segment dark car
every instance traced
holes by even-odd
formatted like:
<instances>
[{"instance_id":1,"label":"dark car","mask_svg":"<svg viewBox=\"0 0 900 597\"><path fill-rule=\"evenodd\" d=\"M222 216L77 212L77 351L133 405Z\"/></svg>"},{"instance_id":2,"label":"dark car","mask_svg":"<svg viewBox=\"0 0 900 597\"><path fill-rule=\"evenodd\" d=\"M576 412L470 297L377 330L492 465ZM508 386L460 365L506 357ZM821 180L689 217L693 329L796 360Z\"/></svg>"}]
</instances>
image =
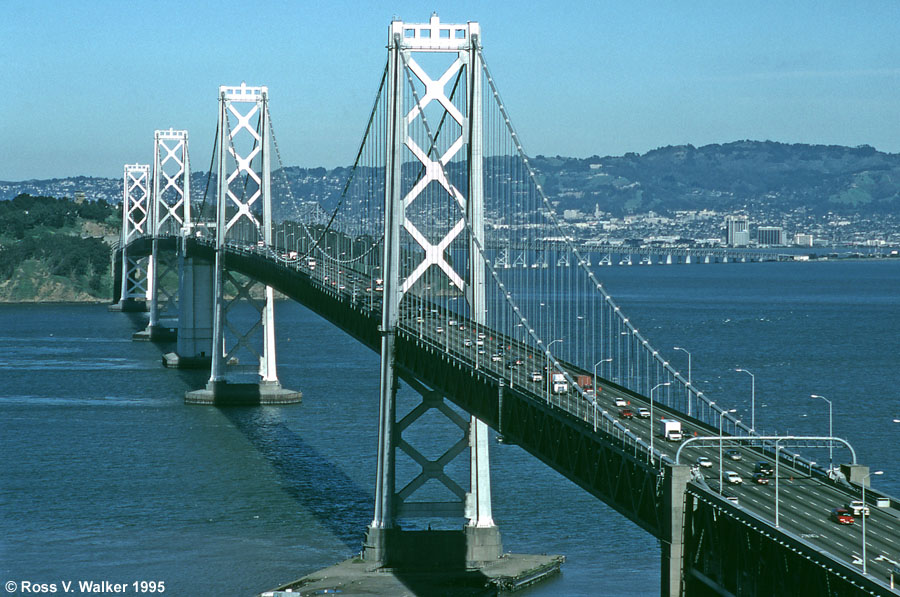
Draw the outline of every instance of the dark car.
<instances>
[{"instance_id":1,"label":"dark car","mask_svg":"<svg viewBox=\"0 0 900 597\"><path fill-rule=\"evenodd\" d=\"M855 522L853 516L844 508L836 508L831 511L830 516L831 520L839 524L852 524Z\"/></svg>"},{"instance_id":2,"label":"dark car","mask_svg":"<svg viewBox=\"0 0 900 597\"><path fill-rule=\"evenodd\" d=\"M764 485L769 485L769 478L761 472L757 472L752 475L752 481L757 484Z\"/></svg>"},{"instance_id":3,"label":"dark car","mask_svg":"<svg viewBox=\"0 0 900 597\"><path fill-rule=\"evenodd\" d=\"M622 418L626 419L630 419L634 417L634 414L632 410L628 409L623 409L619 411L619 417Z\"/></svg>"},{"instance_id":4,"label":"dark car","mask_svg":"<svg viewBox=\"0 0 900 597\"><path fill-rule=\"evenodd\" d=\"M759 461L755 464L754 471L755 473L759 473L767 476L771 476L774 472L772 464L766 461Z\"/></svg>"},{"instance_id":5,"label":"dark car","mask_svg":"<svg viewBox=\"0 0 900 597\"><path fill-rule=\"evenodd\" d=\"M733 461L738 461L742 460L741 454L738 450L732 449L725 451L725 456Z\"/></svg>"}]
</instances>

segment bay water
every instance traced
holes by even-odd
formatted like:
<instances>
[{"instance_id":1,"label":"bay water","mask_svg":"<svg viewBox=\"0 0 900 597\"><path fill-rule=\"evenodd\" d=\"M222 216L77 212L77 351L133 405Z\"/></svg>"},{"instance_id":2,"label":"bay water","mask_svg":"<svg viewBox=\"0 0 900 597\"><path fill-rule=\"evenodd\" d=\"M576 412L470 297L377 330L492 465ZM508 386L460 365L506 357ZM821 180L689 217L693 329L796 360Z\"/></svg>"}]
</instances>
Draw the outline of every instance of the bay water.
<instances>
[{"instance_id":1,"label":"bay water","mask_svg":"<svg viewBox=\"0 0 900 597\"><path fill-rule=\"evenodd\" d=\"M250 596L357 554L373 507L378 389L378 356L294 302L283 301L276 308L279 374L284 386L304 392L302 405L221 409L183 405L183 392L205 385L206 374L163 369L159 345L131 341L131 333L145 325L146 314L111 313L99 305L0 305L0 582L164 581L167 594ZM743 367L756 375L756 428L770 433L825 434L828 429L828 404L809 396L817 393L833 400L835 434L852 442L861 462L885 473L872 484L900 496L900 394L900 259L826 262L610 267L597 269L604 284L643 334L685 374L688 358L673 345L691 351L693 380L706 394L750 419L750 378L734 369ZM530 596L657 595L659 591L659 547L652 537L516 446L493 443L491 455L494 512L507 552L566 554L562 575L520 594Z\"/></svg>"}]
</instances>

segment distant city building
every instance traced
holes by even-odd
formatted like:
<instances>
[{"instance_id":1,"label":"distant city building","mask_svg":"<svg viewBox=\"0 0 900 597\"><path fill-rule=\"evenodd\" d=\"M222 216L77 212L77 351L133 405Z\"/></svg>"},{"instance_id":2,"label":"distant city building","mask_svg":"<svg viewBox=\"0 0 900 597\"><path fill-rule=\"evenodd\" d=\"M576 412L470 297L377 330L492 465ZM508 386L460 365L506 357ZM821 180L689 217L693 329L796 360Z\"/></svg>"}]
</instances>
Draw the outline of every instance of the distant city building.
<instances>
[{"instance_id":1,"label":"distant city building","mask_svg":"<svg viewBox=\"0 0 900 597\"><path fill-rule=\"evenodd\" d=\"M75 202L76 204L80 204L84 203L85 199L85 192L83 191L76 191L75 194Z\"/></svg>"},{"instance_id":2,"label":"distant city building","mask_svg":"<svg viewBox=\"0 0 900 597\"><path fill-rule=\"evenodd\" d=\"M794 235L794 244L798 246L811 247L813 246L813 235L809 234L801 234L799 233Z\"/></svg>"},{"instance_id":3,"label":"distant city building","mask_svg":"<svg viewBox=\"0 0 900 597\"><path fill-rule=\"evenodd\" d=\"M750 240L749 231L749 225L747 216L736 216L730 215L725 217L726 233L726 244L735 247L748 245Z\"/></svg>"},{"instance_id":4,"label":"distant city building","mask_svg":"<svg viewBox=\"0 0 900 597\"><path fill-rule=\"evenodd\" d=\"M757 243L760 245L779 246L784 244L783 237L783 228L775 226L759 226L757 229Z\"/></svg>"}]
</instances>

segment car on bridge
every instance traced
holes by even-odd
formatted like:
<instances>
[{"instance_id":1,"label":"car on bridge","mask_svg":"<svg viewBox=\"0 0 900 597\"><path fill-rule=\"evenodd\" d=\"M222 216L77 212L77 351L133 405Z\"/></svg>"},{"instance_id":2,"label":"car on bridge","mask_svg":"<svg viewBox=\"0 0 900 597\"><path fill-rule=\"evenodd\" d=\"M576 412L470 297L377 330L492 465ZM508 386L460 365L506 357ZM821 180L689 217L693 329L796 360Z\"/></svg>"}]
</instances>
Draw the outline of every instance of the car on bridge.
<instances>
[{"instance_id":1,"label":"car on bridge","mask_svg":"<svg viewBox=\"0 0 900 597\"><path fill-rule=\"evenodd\" d=\"M765 474L758 472L752 474L751 478L753 482L759 485L769 485L769 478Z\"/></svg>"},{"instance_id":2,"label":"car on bridge","mask_svg":"<svg viewBox=\"0 0 900 597\"><path fill-rule=\"evenodd\" d=\"M831 520L839 524L853 524L855 521L853 517L847 509L843 508L835 508L831 511L830 516Z\"/></svg>"},{"instance_id":3,"label":"car on bridge","mask_svg":"<svg viewBox=\"0 0 900 597\"><path fill-rule=\"evenodd\" d=\"M733 461L742 461L742 455L738 450L733 449L725 451L726 457Z\"/></svg>"},{"instance_id":4,"label":"car on bridge","mask_svg":"<svg viewBox=\"0 0 900 597\"><path fill-rule=\"evenodd\" d=\"M639 407L638 410L638 415L642 418L649 418L650 416L650 410L644 407Z\"/></svg>"},{"instance_id":5,"label":"car on bridge","mask_svg":"<svg viewBox=\"0 0 900 597\"><path fill-rule=\"evenodd\" d=\"M628 405L628 402L622 397L618 396L614 398L614 402L616 407L624 407Z\"/></svg>"},{"instance_id":6,"label":"car on bridge","mask_svg":"<svg viewBox=\"0 0 900 597\"><path fill-rule=\"evenodd\" d=\"M725 481L731 484L735 485L742 484L743 480L739 474L734 471L725 471L724 474Z\"/></svg>"},{"instance_id":7,"label":"car on bridge","mask_svg":"<svg viewBox=\"0 0 900 597\"><path fill-rule=\"evenodd\" d=\"M772 464L766 461L758 461L755 465L754 469L754 473L758 473L767 476L773 475L774 471Z\"/></svg>"},{"instance_id":8,"label":"car on bridge","mask_svg":"<svg viewBox=\"0 0 900 597\"><path fill-rule=\"evenodd\" d=\"M846 505L846 509L852 512L852 516L869 516L870 510L868 506L861 500L853 500Z\"/></svg>"},{"instance_id":9,"label":"car on bridge","mask_svg":"<svg viewBox=\"0 0 900 597\"><path fill-rule=\"evenodd\" d=\"M697 458L697 463L700 467L705 468L712 468L713 464L712 460L705 456L701 456Z\"/></svg>"},{"instance_id":10,"label":"car on bridge","mask_svg":"<svg viewBox=\"0 0 900 597\"><path fill-rule=\"evenodd\" d=\"M635 416L634 415L633 411L629 409L623 409L619 411L619 417L625 419L631 419Z\"/></svg>"},{"instance_id":11,"label":"car on bridge","mask_svg":"<svg viewBox=\"0 0 900 597\"><path fill-rule=\"evenodd\" d=\"M534 371L530 373L530 378L532 382L541 382L543 379L542 373L538 371Z\"/></svg>"}]
</instances>

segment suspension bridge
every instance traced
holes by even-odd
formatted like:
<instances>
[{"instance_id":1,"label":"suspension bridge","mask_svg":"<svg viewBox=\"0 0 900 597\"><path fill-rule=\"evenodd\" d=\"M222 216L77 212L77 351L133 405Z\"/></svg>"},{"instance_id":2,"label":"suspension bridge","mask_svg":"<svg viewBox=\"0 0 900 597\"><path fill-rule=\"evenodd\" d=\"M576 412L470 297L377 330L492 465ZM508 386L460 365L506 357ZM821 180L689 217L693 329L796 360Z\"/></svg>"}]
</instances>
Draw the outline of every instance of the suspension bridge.
<instances>
[{"instance_id":1,"label":"suspension bridge","mask_svg":"<svg viewBox=\"0 0 900 597\"><path fill-rule=\"evenodd\" d=\"M564 475L660 540L662 595L895 595L890 557L897 556L900 512L895 500L867 486L871 475L843 438L769 437L738 419L724 396L714 401L678 372L606 291L585 249L572 243L565 222L557 217L526 154L483 53L478 23L448 24L433 16L428 23L390 23L387 59L352 167L340 194L311 200L296 195L285 175L265 86L221 86L216 137L203 197L191 197L187 130L156 131L152 164L125 165L122 239L112 254L116 270L115 309L149 309L149 325L137 337L176 341L176 351L164 357L170 367L209 367L208 385L186 394L186 402L205 404L280 404L300 401L300 392L281 387L277 376L274 311L276 292L311 309L381 356L376 484L373 517L361 546L364 561L388 568L445 565L479 568L504 553L490 497L489 427ZM863 499L871 512L855 525L839 525L829 519L832 508ZM447 440L434 459L408 441L405 431L426 424L435 443ZM837 450L838 460L823 468L801 453L802 448ZM750 483L761 462L777 469L771 484ZM563 260L568 267L533 266Z\"/></svg>"}]
</instances>

